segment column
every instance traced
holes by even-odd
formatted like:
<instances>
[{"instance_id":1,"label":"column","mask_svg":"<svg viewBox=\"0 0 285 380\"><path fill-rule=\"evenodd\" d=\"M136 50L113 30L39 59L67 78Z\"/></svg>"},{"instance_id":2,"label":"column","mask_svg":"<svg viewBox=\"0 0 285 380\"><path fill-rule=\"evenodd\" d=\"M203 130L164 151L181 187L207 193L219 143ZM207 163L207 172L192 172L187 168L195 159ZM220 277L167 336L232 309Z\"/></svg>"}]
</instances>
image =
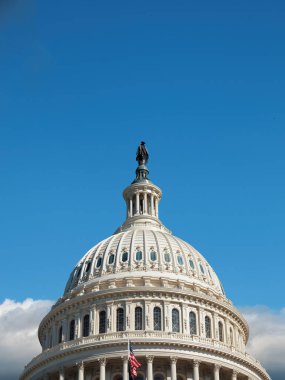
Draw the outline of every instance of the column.
<instances>
[{"instance_id":1,"label":"column","mask_svg":"<svg viewBox=\"0 0 285 380\"><path fill-rule=\"evenodd\" d=\"M199 380L199 368L200 362L196 360L194 360L193 363L193 380Z\"/></svg>"},{"instance_id":2,"label":"column","mask_svg":"<svg viewBox=\"0 0 285 380\"><path fill-rule=\"evenodd\" d=\"M219 337L218 320L218 315L219 314L215 313L213 315L213 325L214 329L213 330L213 334L212 334L214 339L219 341Z\"/></svg>"},{"instance_id":3,"label":"column","mask_svg":"<svg viewBox=\"0 0 285 380\"><path fill-rule=\"evenodd\" d=\"M64 369L62 366L59 370L59 380L64 380Z\"/></svg>"},{"instance_id":4,"label":"column","mask_svg":"<svg viewBox=\"0 0 285 380\"><path fill-rule=\"evenodd\" d=\"M153 358L155 357L151 356L147 356L147 380L153 380Z\"/></svg>"},{"instance_id":5,"label":"column","mask_svg":"<svg viewBox=\"0 0 285 380\"><path fill-rule=\"evenodd\" d=\"M151 196L151 207L150 214L153 215L154 215L154 198L152 193Z\"/></svg>"},{"instance_id":6,"label":"column","mask_svg":"<svg viewBox=\"0 0 285 380\"><path fill-rule=\"evenodd\" d=\"M68 340L67 331L68 331L67 324L67 319L64 319L62 323L63 328L62 335L62 341L65 342Z\"/></svg>"},{"instance_id":7,"label":"column","mask_svg":"<svg viewBox=\"0 0 285 380\"><path fill-rule=\"evenodd\" d=\"M132 198L130 198L129 201L129 216L132 217L133 215L133 205Z\"/></svg>"},{"instance_id":8,"label":"column","mask_svg":"<svg viewBox=\"0 0 285 380\"><path fill-rule=\"evenodd\" d=\"M81 336L81 316L79 313L76 318L76 338L80 338Z\"/></svg>"},{"instance_id":9,"label":"column","mask_svg":"<svg viewBox=\"0 0 285 380\"><path fill-rule=\"evenodd\" d=\"M144 206L143 213L146 214L147 214L147 194L148 193L144 192Z\"/></svg>"},{"instance_id":10,"label":"column","mask_svg":"<svg viewBox=\"0 0 285 380\"><path fill-rule=\"evenodd\" d=\"M124 356L123 358L122 356L123 362L123 380L129 380L128 367L128 356Z\"/></svg>"},{"instance_id":11,"label":"column","mask_svg":"<svg viewBox=\"0 0 285 380\"><path fill-rule=\"evenodd\" d=\"M78 380L84 380L84 362L81 362L77 364L78 366Z\"/></svg>"},{"instance_id":12,"label":"column","mask_svg":"<svg viewBox=\"0 0 285 380\"><path fill-rule=\"evenodd\" d=\"M105 370L106 362L106 358L102 358L98 359L100 363L100 380L105 380Z\"/></svg>"},{"instance_id":13,"label":"column","mask_svg":"<svg viewBox=\"0 0 285 380\"><path fill-rule=\"evenodd\" d=\"M175 380L177 379L176 366L177 359L176 357L172 357L170 358L171 362L171 380Z\"/></svg>"},{"instance_id":14,"label":"column","mask_svg":"<svg viewBox=\"0 0 285 380\"><path fill-rule=\"evenodd\" d=\"M54 321L52 328L52 346L54 346L58 343L57 340L58 336L57 338L57 327Z\"/></svg>"},{"instance_id":15,"label":"column","mask_svg":"<svg viewBox=\"0 0 285 380\"><path fill-rule=\"evenodd\" d=\"M183 303L180 304L181 312L181 323L182 321L181 332L183 333L187 333L189 325L187 316L188 316L187 310Z\"/></svg>"},{"instance_id":16,"label":"column","mask_svg":"<svg viewBox=\"0 0 285 380\"><path fill-rule=\"evenodd\" d=\"M155 212L157 219L158 217L158 198L155 198Z\"/></svg>"},{"instance_id":17,"label":"column","mask_svg":"<svg viewBox=\"0 0 285 380\"><path fill-rule=\"evenodd\" d=\"M231 380L237 380L237 371L233 370Z\"/></svg>"},{"instance_id":18,"label":"column","mask_svg":"<svg viewBox=\"0 0 285 380\"><path fill-rule=\"evenodd\" d=\"M140 214L139 213L139 192L137 192L136 195L136 215Z\"/></svg>"},{"instance_id":19,"label":"column","mask_svg":"<svg viewBox=\"0 0 285 380\"><path fill-rule=\"evenodd\" d=\"M216 364L214 366L214 380L219 380L220 378L220 366Z\"/></svg>"},{"instance_id":20,"label":"column","mask_svg":"<svg viewBox=\"0 0 285 380\"><path fill-rule=\"evenodd\" d=\"M90 335L95 335L96 333L96 325L97 321L96 316L97 316L96 311L97 311L96 308L96 304L94 304L91 306L90 317Z\"/></svg>"}]
</instances>

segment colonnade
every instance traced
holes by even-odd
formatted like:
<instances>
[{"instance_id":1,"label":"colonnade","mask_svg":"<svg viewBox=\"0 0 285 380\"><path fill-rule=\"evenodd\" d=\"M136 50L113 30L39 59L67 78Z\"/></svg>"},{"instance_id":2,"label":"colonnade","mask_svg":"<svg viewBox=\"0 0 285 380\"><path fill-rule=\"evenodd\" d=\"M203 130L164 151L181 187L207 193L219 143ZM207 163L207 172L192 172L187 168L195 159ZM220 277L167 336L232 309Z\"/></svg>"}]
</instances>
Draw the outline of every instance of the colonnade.
<instances>
[{"instance_id":1,"label":"colonnade","mask_svg":"<svg viewBox=\"0 0 285 380\"><path fill-rule=\"evenodd\" d=\"M190 367L186 378L190 380L200 380L200 366L201 362L198 360L194 360L190 363ZM85 363L80 361L77 365L77 374L75 374L75 379L82 380L91 380L92 376L91 373L85 373ZM165 379L170 380L177 380L177 362L178 358L174 357L170 357L169 363L170 367L170 373L165 376ZM146 356L146 380L155 380L154 374L154 370L153 366L154 356ZM106 368L107 359L104 357L98 359L99 364L100 368L99 373L99 380L106 380ZM122 361L122 380L129 380L128 365L128 357L126 356L121 357ZM221 366L217 364L213 364L205 363L212 368L212 378L215 380L220 380L220 372ZM58 380L65 380L65 374L64 367L61 367L58 371ZM234 370L231 370L231 380L237 380L238 372ZM51 377L47 374L45 374L42 380L48 380L53 379L56 377ZM107 380L112 380L109 372ZM251 380L251 378L247 377L247 380ZM161 360L163 358L156 358ZM137 359L141 362L140 358Z\"/></svg>"},{"instance_id":2,"label":"colonnade","mask_svg":"<svg viewBox=\"0 0 285 380\"><path fill-rule=\"evenodd\" d=\"M152 193L148 193L145 191L140 191L142 192L137 191L135 195L128 198L127 203L127 217L130 217L142 214L147 214L149 215L158 217L158 197L156 196Z\"/></svg>"}]
</instances>

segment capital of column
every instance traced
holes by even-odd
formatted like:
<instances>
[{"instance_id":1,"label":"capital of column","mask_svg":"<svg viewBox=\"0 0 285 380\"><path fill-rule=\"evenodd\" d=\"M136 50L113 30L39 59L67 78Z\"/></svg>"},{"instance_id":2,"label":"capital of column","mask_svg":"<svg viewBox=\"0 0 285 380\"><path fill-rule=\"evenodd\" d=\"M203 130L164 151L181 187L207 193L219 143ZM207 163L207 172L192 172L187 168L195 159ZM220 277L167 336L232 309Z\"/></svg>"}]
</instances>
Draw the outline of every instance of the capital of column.
<instances>
[{"instance_id":1,"label":"capital of column","mask_svg":"<svg viewBox=\"0 0 285 380\"><path fill-rule=\"evenodd\" d=\"M121 359L124 361L128 361L128 357L126 354L125 356L121 356Z\"/></svg>"},{"instance_id":2,"label":"capital of column","mask_svg":"<svg viewBox=\"0 0 285 380\"><path fill-rule=\"evenodd\" d=\"M150 363L152 363L154 358L154 356L147 356L146 359L147 357L147 362Z\"/></svg>"},{"instance_id":3,"label":"capital of column","mask_svg":"<svg viewBox=\"0 0 285 380\"><path fill-rule=\"evenodd\" d=\"M172 364L176 364L177 360L177 357L170 357L170 360Z\"/></svg>"},{"instance_id":4,"label":"capital of column","mask_svg":"<svg viewBox=\"0 0 285 380\"><path fill-rule=\"evenodd\" d=\"M197 360L193 360L193 366L195 367L199 367L200 363L201 362Z\"/></svg>"},{"instance_id":5,"label":"capital of column","mask_svg":"<svg viewBox=\"0 0 285 380\"><path fill-rule=\"evenodd\" d=\"M100 364L100 366L105 366L106 364L106 358L104 357L100 358L98 358L98 360Z\"/></svg>"},{"instance_id":6,"label":"capital of column","mask_svg":"<svg viewBox=\"0 0 285 380\"><path fill-rule=\"evenodd\" d=\"M214 368L215 370L219 370L221 367L222 366L218 364L214 364Z\"/></svg>"},{"instance_id":7,"label":"capital of column","mask_svg":"<svg viewBox=\"0 0 285 380\"><path fill-rule=\"evenodd\" d=\"M235 370L233 370L232 373L232 380L236 380L237 379L237 375L239 373Z\"/></svg>"},{"instance_id":8,"label":"capital of column","mask_svg":"<svg viewBox=\"0 0 285 380\"><path fill-rule=\"evenodd\" d=\"M78 368L78 369L83 370L84 368L84 362L83 361L81 362L77 362L76 365Z\"/></svg>"}]
</instances>

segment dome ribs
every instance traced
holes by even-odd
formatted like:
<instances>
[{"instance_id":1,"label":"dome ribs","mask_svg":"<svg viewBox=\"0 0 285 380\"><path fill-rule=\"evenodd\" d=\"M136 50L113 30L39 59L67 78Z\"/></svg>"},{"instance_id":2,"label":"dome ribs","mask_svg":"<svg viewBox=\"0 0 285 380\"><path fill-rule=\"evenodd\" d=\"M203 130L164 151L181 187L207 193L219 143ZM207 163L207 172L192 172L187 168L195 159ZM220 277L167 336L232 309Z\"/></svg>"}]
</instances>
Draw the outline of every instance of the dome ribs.
<instances>
[{"instance_id":1,"label":"dome ribs","mask_svg":"<svg viewBox=\"0 0 285 380\"><path fill-rule=\"evenodd\" d=\"M138 232L138 230L134 230L132 233L130 244L129 255L129 265L131 268L132 271L133 265L135 263L134 246L135 242L135 238Z\"/></svg>"},{"instance_id":2,"label":"dome ribs","mask_svg":"<svg viewBox=\"0 0 285 380\"><path fill-rule=\"evenodd\" d=\"M112 245L114 241L118 236L117 235L113 235L108 239L108 243L104 251L103 256L103 261L102 266L103 270L106 270L107 268L107 263L109 255L112 250ZM116 260L116 257L115 258ZM114 264L115 266L115 263Z\"/></svg>"}]
</instances>

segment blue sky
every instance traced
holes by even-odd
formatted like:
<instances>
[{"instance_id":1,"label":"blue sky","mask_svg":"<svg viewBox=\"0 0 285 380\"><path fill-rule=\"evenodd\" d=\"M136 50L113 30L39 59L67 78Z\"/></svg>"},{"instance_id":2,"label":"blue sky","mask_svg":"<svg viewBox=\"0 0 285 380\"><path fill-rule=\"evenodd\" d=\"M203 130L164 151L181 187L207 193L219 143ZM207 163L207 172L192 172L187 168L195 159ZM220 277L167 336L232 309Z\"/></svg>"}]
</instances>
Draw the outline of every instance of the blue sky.
<instances>
[{"instance_id":1,"label":"blue sky","mask_svg":"<svg viewBox=\"0 0 285 380\"><path fill-rule=\"evenodd\" d=\"M124 220L125 208L121 192L134 179L136 147L144 139L150 152L150 178L165 191L160 208L161 220L176 234L196 247L208 260L216 270L228 295L236 305L245 306L261 304L277 310L285 305L279 291L285 287L284 178L285 22L285 4L280 1L155 1L75 1L61 2L27 1L16 2L5 10L1 8L0 27L0 167L1 185L0 189L1 227L0 252L2 265L0 299L56 299L61 295L72 267L90 247L112 233Z\"/></svg>"}]
</instances>

